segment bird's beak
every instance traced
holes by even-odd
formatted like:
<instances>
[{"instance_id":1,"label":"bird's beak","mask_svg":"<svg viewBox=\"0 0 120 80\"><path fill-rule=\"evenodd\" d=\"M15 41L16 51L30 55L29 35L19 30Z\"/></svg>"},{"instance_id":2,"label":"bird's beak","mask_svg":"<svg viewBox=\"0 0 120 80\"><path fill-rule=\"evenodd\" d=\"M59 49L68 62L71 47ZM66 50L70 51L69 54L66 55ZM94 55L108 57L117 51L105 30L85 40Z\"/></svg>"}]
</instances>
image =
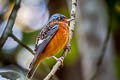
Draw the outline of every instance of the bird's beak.
<instances>
[{"instance_id":1,"label":"bird's beak","mask_svg":"<svg viewBox=\"0 0 120 80\"><path fill-rule=\"evenodd\" d=\"M71 18L65 20L67 20L67 22L73 21L71 20L75 20Z\"/></svg>"}]
</instances>

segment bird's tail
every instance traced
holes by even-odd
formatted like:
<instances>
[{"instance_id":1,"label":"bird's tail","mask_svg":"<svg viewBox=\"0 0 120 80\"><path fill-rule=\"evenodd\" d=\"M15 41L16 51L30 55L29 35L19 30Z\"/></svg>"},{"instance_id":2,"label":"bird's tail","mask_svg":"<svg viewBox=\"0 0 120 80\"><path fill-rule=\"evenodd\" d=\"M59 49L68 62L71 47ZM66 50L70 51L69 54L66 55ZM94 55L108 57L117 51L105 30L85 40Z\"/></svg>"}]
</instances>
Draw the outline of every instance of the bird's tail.
<instances>
[{"instance_id":1,"label":"bird's tail","mask_svg":"<svg viewBox=\"0 0 120 80\"><path fill-rule=\"evenodd\" d=\"M30 65L30 70L27 74L27 78L30 79L32 78L40 63L44 58L42 56L40 57L36 56L38 57L35 57Z\"/></svg>"},{"instance_id":2,"label":"bird's tail","mask_svg":"<svg viewBox=\"0 0 120 80\"><path fill-rule=\"evenodd\" d=\"M32 78L39 64L37 66L33 66L27 74L27 78L30 79Z\"/></svg>"}]
</instances>

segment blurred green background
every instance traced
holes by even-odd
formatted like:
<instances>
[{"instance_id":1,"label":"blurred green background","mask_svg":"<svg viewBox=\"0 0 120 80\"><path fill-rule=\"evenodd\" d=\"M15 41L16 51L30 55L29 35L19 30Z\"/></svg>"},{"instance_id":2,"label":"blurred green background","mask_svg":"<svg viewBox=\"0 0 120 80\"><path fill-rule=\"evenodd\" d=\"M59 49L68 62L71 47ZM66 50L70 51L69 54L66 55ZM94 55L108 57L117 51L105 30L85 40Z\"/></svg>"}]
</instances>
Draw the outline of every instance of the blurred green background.
<instances>
[{"instance_id":1,"label":"blurred green background","mask_svg":"<svg viewBox=\"0 0 120 80\"><path fill-rule=\"evenodd\" d=\"M113 71L110 71L114 73L114 78L111 78L111 80L120 80L120 0L100 0L100 4L99 5L99 0L77 0L78 2L77 10L77 14L75 30L73 36L73 38L71 44L71 50L67 55L64 62L64 66L60 68L51 80L90 80L89 75L86 75L87 71L85 72L84 73L84 69L88 70L84 65L84 61L83 57L87 55L85 51L88 51L88 55L87 60L91 61L92 58L89 59L89 55L95 56L93 58L97 60L98 58L93 54L89 54L89 52L93 53L90 49L96 50L101 47L94 45L95 41L98 45L100 40L100 46L106 37L102 40L101 41L101 37L97 36L97 32L102 36L103 36L107 35L103 32L107 33L108 27L111 26L111 32L112 40L110 43L112 44L112 48L106 50L109 50L107 51L113 50L112 55L112 59L110 57L110 61L111 60L113 59ZM59 13L63 14L69 18L70 16L71 4L71 0L35 0L37 1L31 0L22 0L20 9L19 9L15 23L13 31L13 34L21 40L24 44L28 46L33 50L35 45L36 38L40 31L42 27L44 27L52 14L53 15L55 13ZM2 49L0 52L0 80L8 80L6 79L15 80L27 80L25 76L28 70L29 65L32 59L33 59L33 55L28 51L20 45L16 43L13 39L8 39L10 40L7 40ZM11 11L14 5L15 1L16 0L0 0L0 36L1 36L6 24ZM49 58L49 59L44 60L40 65L35 74L33 78L33 80L43 80L44 77L49 73L53 66L56 62L53 58ZM101 21L97 18L101 18L101 20L105 21L105 27L103 23L103 28L100 28L101 25L97 24L94 20L97 19L99 23ZM96 78L96 80L109 80L103 77L105 76L101 76L102 78ZM57 56L56 54L57 58L61 56L63 51L61 51ZM95 36L99 38L94 41L93 39L94 35ZM79 33L80 35L83 31L84 35L80 36ZM81 27L81 23L86 25ZM86 39L88 39L89 44L87 44ZM97 26L100 26L98 27L98 31L96 30ZM86 35L86 34L90 34L90 37ZM84 42L87 46L83 46ZM87 29L84 27L88 25ZM99 11L95 11L94 8L97 10ZM95 27L91 27L90 25L94 26ZM79 24L80 20L82 22ZM95 63L90 63L91 65ZM82 41L81 39L83 39L83 43ZM109 54L108 56L105 57L109 57ZM91 24L88 23L93 23ZM101 51L96 51L99 52ZM87 78L84 77L89 77ZM89 72L89 68L88 71Z\"/></svg>"}]
</instances>

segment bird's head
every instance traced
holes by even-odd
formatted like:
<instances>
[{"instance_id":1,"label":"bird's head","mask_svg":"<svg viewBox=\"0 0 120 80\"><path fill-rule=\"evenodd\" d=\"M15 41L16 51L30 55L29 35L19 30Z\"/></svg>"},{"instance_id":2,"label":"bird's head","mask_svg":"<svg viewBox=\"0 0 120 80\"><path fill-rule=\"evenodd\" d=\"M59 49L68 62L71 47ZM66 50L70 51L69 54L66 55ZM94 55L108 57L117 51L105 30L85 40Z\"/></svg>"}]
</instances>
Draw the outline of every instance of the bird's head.
<instances>
[{"instance_id":1,"label":"bird's head","mask_svg":"<svg viewBox=\"0 0 120 80\"><path fill-rule=\"evenodd\" d=\"M69 19L65 16L61 14L57 14L59 13L52 15L49 21L49 23L54 21L59 22L66 22L67 23L73 19Z\"/></svg>"}]
</instances>

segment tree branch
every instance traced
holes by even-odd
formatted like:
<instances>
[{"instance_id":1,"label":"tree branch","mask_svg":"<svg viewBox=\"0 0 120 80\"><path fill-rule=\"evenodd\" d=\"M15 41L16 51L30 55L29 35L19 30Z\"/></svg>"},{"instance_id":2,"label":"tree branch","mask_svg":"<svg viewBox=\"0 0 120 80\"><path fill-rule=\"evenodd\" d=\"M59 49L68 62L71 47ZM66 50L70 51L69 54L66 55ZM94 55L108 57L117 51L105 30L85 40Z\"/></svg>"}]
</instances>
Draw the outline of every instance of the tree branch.
<instances>
[{"instance_id":1,"label":"tree branch","mask_svg":"<svg viewBox=\"0 0 120 80\"><path fill-rule=\"evenodd\" d=\"M25 48L34 55L34 51L30 48L21 42L14 34L13 34L8 35L12 38L22 46Z\"/></svg>"},{"instance_id":2,"label":"tree branch","mask_svg":"<svg viewBox=\"0 0 120 80\"><path fill-rule=\"evenodd\" d=\"M77 0L72 0L72 4L71 15L71 19L73 19L70 23L69 32L70 30L70 35L69 36L70 38L67 46L69 47L69 48L65 48L63 54L64 55L59 58L60 60L59 59L53 67L51 71L44 79L45 80L50 80L50 77L51 79L54 74L55 76L55 74L59 68L62 64L62 62L63 62L65 57L69 51L71 45L71 42L74 29L75 25L75 21L76 11L77 4ZM61 62L61 60L62 60L62 61Z\"/></svg>"},{"instance_id":3,"label":"tree branch","mask_svg":"<svg viewBox=\"0 0 120 80\"><path fill-rule=\"evenodd\" d=\"M15 6L14 7L9 18L6 26L1 37L0 38L0 49L1 49L9 36L10 33L12 33L12 29L16 18L17 12L20 6L21 0L16 0Z\"/></svg>"},{"instance_id":4,"label":"tree branch","mask_svg":"<svg viewBox=\"0 0 120 80\"><path fill-rule=\"evenodd\" d=\"M14 25L17 14L17 12L20 7L21 0L16 0L15 6L14 7L9 18L6 26L0 39L1 43L0 41L0 50L2 48L8 37L11 37L22 46L25 48L34 55L34 51L30 48L21 42L12 32L13 25Z\"/></svg>"},{"instance_id":5,"label":"tree branch","mask_svg":"<svg viewBox=\"0 0 120 80\"><path fill-rule=\"evenodd\" d=\"M112 18L110 17L109 25L107 30L107 34L105 38L101 52L101 54L97 62L97 65L95 73L93 75L90 80L95 80L96 76L99 74L101 66L103 62L103 58L104 59L107 47L109 41L112 28L112 24L111 26L112 22ZM111 14L110 16L112 16Z\"/></svg>"}]
</instances>

